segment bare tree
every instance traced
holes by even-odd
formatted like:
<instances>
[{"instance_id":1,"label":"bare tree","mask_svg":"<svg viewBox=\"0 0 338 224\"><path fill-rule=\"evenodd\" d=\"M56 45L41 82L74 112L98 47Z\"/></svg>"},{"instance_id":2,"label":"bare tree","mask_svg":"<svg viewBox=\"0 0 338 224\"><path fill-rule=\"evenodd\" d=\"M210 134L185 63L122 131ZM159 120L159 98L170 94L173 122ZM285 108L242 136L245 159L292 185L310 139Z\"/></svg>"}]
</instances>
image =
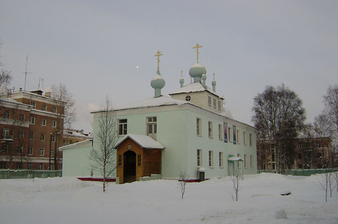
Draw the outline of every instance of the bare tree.
<instances>
[{"instance_id":1,"label":"bare tree","mask_svg":"<svg viewBox=\"0 0 338 224\"><path fill-rule=\"evenodd\" d=\"M317 137L331 137L332 135L331 126L329 122L328 118L326 114L321 114L315 117L314 126L314 130Z\"/></svg>"},{"instance_id":2,"label":"bare tree","mask_svg":"<svg viewBox=\"0 0 338 224\"><path fill-rule=\"evenodd\" d=\"M3 65L1 61L0 62L0 96L7 92L7 86L9 85L11 80L12 80L12 75L11 77L10 71L4 70L2 67ZM2 44L2 43L0 40L0 49Z\"/></svg>"},{"instance_id":3,"label":"bare tree","mask_svg":"<svg viewBox=\"0 0 338 224\"><path fill-rule=\"evenodd\" d=\"M61 83L58 85L53 85L52 88L52 96L55 104L56 104L63 107L64 109L58 114L62 115L62 116L64 120L63 125L65 127L60 127L60 129L66 128L70 128L72 123L73 122L74 122L76 117L75 108L75 101L72 97L72 94L68 92L66 85Z\"/></svg>"},{"instance_id":4,"label":"bare tree","mask_svg":"<svg viewBox=\"0 0 338 224\"><path fill-rule=\"evenodd\" d=\"M116 169L116 150L114 147L117 142L118 138L117 127L117 121L115 112L112 110L112 106L110 101L107 97L98 114L98 117L95 118L94 122L97 123L97 129L94 138L94 146L90 153L89 158L92 162L91 166L93 170L99 171L102 175L103 179L103 192L105 192L107 184L108 184L107 179Z\"/></svg>"},{"instance_id":5,"label":"bare tree","mask_svg":"<svg viewBox=\"0 0 338 224\"><path fill-rule=\"evenodd\" d=\"M283 85L276 88L270 86L266 87L264 92L257 95L254 99L254 105L252 109L254 113L252 120L253 121L257 131L257 135L259 139L268 141L273 143L276 160L276 168L277 172L281 172L282 169L291 168L294 160L295 152L294 139L297 138L299 132L304 125L305 118L305 110L302 106L302 102L294 91L289 90L288 88Z\"/></svg>"},{"instance_id":6,"label":"bare tree","mask_svg":"<svg viewBox=\"0 0 338 224\"><path fill-rule=\"evenodd\" d=\"M184 171L181 169L179 169L179 185L181 192L181 196L182 200L184 197L184 193L185 195L187 180L188 182L189 177L186 171Z\"/></svg>"},{"instance_id":7,"label":"bare tree","mask_svg":"<svg viewBox=\"0 0 338 224\"><path fill-rule=\"evenodd\" d=\"M332 131L337 138L338 134L338 85L334 85L336 86L329 86L327 93L324 97L325 107L324 112L327 116L327 118L332 127Z\"/></svg>"},{"instance_id":8,"label":"bare tree","mask_svg":"<svg viewBox=\"0 0 338 224\"><path fill-rule=\"evenodd\" d=\"M68 91L65 84L61 84L57 85L52 86L51 98L54 104L56 109L57 110L53 111L55 115L57 120L53 133L51 133L50 138L54 137L54 169L57 170L58 159L60 156L58 151L58 147L61 146L62 142L63 130L71 126L71 122L75 120L75 101L72 96ZM50 162L49 167L51 167L51 157ZM52 145L49 149L52 150Z\"/></svg>"},{"instance_id":9,"label":"bare tree","mask_svg":"<svg viewBox=\"0 0 338 224\"><path fill-rule=\"evenodd\" d=\"M230 176L232 183L232 192L230 192L230 194L232 198L233 201L238 201L239 199L240 184L241 178L241 174L238 169L235 168L235 164L232 165L234 166L230 166L230 171L229 169L230 175Z\"/></svg>"},{"instance_id":10,"label":"bare tree","mask_svg":"<svg viewBox=\"0 0 338 224\"><path fill-rule=\"evenodd\" d=\"M336 186L335 180L334 173L330 172L328 172L320 174L320 178L318 179L319 183L319 187L325 192L325 202L329 201L328 200L328 195L330 192L330 197L332 197L332 192Z\"/></svg>"}]
</instances>

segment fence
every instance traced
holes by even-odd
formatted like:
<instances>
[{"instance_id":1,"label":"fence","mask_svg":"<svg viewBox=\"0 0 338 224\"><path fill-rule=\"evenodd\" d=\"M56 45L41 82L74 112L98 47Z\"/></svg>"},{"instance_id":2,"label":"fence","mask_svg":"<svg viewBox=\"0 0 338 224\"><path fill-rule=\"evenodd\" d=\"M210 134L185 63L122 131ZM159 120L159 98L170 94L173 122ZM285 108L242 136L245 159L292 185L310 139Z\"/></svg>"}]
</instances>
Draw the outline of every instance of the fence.
<instances>
[{"instance_id":1,"label":"fence","mask_svg":"<svg viewBox=\"0 0 338 224\"><path fill-rule=\"evenodd\" d=\"M282 174L286 175L303 176L310 176L314 174L328 173L331 172L338 172L338 168L326 168L324 169L296 169L286 170L282 170ZM276 173L276 171L272 170L258 170L258 173Z\"/></svg>"},{"instance_id":2,"label":"fence","mask_svg":"<svg viewBox=\"0 0 338 224\"><path fill-rule=\"evenodd\" d=\"M0 170L0 179L26 179L39 178L58 177L62 177L62 170L11 170L7 169L5 170Z\"/></svg>"}]
</instances>

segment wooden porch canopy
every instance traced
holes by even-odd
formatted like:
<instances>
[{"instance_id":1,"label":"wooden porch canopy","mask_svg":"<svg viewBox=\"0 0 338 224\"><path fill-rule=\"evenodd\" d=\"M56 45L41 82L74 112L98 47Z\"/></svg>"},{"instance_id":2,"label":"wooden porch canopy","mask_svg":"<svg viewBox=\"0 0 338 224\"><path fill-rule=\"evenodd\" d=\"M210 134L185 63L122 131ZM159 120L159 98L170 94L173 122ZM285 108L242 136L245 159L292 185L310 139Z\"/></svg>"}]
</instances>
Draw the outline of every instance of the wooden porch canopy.
<instances>
[{"instance_id":1,"label":"wooden porch canopy","mask_svg":"<svg viewBox=\"0 0 338 224\"><path fill-rule=\"evenodd\" d=\"M150 137L149 136L132 134L128 134L121 139L115 146L117 150L117 176L120 180L120 183L132 182L133 181L138 181L140 177L150 176L153 174L161 174L162 166L162 151L165 147L161 144Z\"/></svg>"}]
</instances>

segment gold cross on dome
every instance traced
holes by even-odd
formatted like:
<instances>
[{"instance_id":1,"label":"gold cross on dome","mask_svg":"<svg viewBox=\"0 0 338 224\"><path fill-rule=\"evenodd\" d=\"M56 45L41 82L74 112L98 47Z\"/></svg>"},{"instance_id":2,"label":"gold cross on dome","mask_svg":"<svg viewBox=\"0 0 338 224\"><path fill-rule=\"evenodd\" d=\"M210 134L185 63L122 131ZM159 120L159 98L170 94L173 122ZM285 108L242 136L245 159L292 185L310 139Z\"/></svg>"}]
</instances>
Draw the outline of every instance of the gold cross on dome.
<instances>
[{"instance_id":1,"label":"gold cross on dome","mask_svg":"<svg viewBox=\"0 0 338 224\"><path fill-rule=\"evenodd\" d=\"M157 68L159 71L159 69L160 56L163 56L163 54L161 54L161 52L159 50L156 52L157 54L153 56L157 57L157 62L158 60L157 64Z\"/></svg>"},{"instance_id":2,"label":"gold cross on dome","mask_svg":"<svg viewBox=\"0 0 338 224\"><path fill-rule=\"evenodd\" d=\"M204 47L202 46L197 43L195 47L192 48L195 49L196 49L197 55L197 64L199 60L199 48Z\"/></svg>"}]
</instances>

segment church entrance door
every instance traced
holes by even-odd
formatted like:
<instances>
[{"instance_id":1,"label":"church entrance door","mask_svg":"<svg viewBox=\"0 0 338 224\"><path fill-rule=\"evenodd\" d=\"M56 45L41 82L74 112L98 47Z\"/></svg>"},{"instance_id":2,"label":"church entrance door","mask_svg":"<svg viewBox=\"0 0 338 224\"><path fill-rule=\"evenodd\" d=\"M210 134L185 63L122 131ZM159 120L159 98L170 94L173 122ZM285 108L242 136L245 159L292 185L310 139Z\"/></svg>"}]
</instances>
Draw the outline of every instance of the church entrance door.
<instances>
[{"instance_id":1,"label":"church entrance door","mask_svg":"<svg viewBox=\"0 0 338 224\"><path fill-rule=\"evenodd\" d=\"M136 153L132 151L128 151L124 153L124 183L126 183L136 181Z\"/></svg>"}]
</instances>

